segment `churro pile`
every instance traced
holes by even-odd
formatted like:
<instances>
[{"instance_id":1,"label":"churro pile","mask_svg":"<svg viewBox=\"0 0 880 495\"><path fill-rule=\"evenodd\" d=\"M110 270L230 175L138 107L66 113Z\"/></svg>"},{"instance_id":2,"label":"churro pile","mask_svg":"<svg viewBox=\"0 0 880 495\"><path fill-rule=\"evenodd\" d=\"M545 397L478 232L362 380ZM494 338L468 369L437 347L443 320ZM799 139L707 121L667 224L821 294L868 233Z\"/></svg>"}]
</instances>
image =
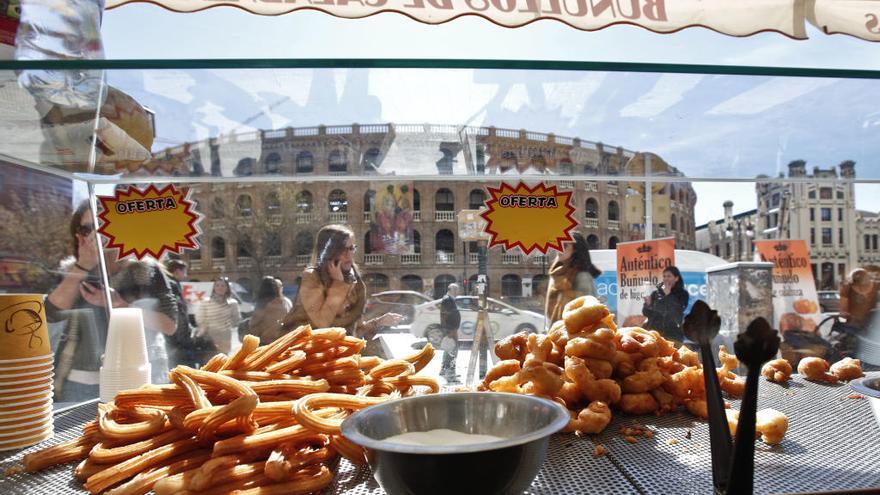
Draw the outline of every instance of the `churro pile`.
<instances>
[{"instance_id":1,"label":"churro pile","mask_svg":"<svg viewBox=\"0 0 880 495\"><path fill-rule=\"evenodd\" d=\"M331 467L339 455L358 465L365 462L363 449L342 437L339 425L353 411L388 400L425 391L436 393L440 388L435 378L415 375L431 361L435 350L429 345L405 359L384 360L360 355L366 341L349 336L340 328L315 329L303 326L262 347L256 337L246 336L240 349L233 356L217 355L200 369L179 366L170 372L171 384L145 387L120 392L112 403L99 405L98 418L84 426L82 436L23 457L24 471L33 472L64 463L76 462L75 475L89 492L122 495L145 494L152 490L158 495L175 494L304 494L322 490L333 481Z\"/></svg>"},{"instance_id":2,"label":"churro pile","mask_svg":"<svg viewBox=\"0 0 880 495\"><path fill-rule=\"evenodd\" d=\"M589 434L601 433L612 419L612 408L627 414L662 414L684 408L700 418L708 418L703 370L696 353L684 346L678 348L655 331L635 327L617 328L608 309L594 297L584 295L566 304L562 320L554 322L547 335L519 333L498 342L494 351L502 360L489 371L479 388L485 390L541 395L556 401L569 409L571 417L566 430ZM717 369L721 389L732 397L742 397L746 379L733 373L738 364L737 359L722 347L719 352L721 367Z\"/></svg>"}]
</instances>

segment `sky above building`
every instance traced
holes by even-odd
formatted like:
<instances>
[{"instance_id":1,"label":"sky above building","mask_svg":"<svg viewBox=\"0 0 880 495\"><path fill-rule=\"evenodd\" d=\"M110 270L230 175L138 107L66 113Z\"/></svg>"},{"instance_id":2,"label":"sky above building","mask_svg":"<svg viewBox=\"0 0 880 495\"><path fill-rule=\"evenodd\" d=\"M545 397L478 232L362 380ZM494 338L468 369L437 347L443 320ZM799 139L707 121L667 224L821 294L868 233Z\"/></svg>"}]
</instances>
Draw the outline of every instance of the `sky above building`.
<instances>
[{"instance_id":1,"label":"sky above building","mask_svg":"<svg viewBox=\"0 0 880 495\"><path fill-rule=\"evenodd\" d=\"M812 167L828 168L846 160L856 160L858 176L879 179L880 133L880 81L689 74L478 70L334 70L115 72L109 80L157 111L157 147L256 128L375 122L427 122L443 124L492 125L574 137L656 152L691 177L753 177L760 173L776 176L790 160L803 159ZM694 27L671 35L659 35L636 27L618 26L593 33L578 31L555 21L541 21L516 29L502 28L480 18L464 18L432 27L390 12L359 20L339 19L316 11L265 18L225 6L191 14L173 13L149 4L132 4L104 13L103 36L108 59L151 58L397 58L559 60L773 66L880 70L878 45L842 35L827 36L808 26L810 40L796 41L771 32L741 39ZM693 184L699 196L695 214L697 225L722 216L724 199L734 200L736 212L755 208L754 185L710 182ZM880 211L880 185L858 185L857 208Z\"/></svg>"}]
</instances>

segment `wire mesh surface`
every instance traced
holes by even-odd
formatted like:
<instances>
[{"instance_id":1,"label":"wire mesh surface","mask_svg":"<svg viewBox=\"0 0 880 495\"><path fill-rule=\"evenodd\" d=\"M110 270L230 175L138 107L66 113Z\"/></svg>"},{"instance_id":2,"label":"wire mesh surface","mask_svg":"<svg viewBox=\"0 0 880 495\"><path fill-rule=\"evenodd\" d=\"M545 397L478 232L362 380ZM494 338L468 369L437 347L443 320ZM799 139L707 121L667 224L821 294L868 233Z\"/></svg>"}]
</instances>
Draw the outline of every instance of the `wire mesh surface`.
<instances>
[{"instance_id":1,"label":"wire mesh surface","mask_svg":"<svg viewBox=\"0 0 880 495\"><path fill-rule=\"evenodd\" d=\"M550 442L546 462L526 494L533 495L566 494L673 494L712 493L708 424L683 413L660 416L615 416L614 420L598 439L609 451L606 456L593 458L594 440L569 434L555 435ZM880 486L880 429L871 412L867 399L848 398L853 393L847 384L830 385L807 382L795 376L786 387L761 380L759 408L775 408L789 417L789 429L783 442L775 447L756 442L755 494L859 488ZM0 479L0 494L77 494L86 493L72 475L73 465L65 465L36 474L20 474ZM16 464L23 455L79 435L83 424L95 418L97 406L92 402L55 414L55 438L21 451L4 452L0 457L0 468L4 469ZM357 468L344 461L339 464L335 480L325 493L361 495L380 495L384 493L366 468ZM656 432L653 439L639 437L636 444L627 443L617 429L637 422Z\"/></svg>"}]
</instances>

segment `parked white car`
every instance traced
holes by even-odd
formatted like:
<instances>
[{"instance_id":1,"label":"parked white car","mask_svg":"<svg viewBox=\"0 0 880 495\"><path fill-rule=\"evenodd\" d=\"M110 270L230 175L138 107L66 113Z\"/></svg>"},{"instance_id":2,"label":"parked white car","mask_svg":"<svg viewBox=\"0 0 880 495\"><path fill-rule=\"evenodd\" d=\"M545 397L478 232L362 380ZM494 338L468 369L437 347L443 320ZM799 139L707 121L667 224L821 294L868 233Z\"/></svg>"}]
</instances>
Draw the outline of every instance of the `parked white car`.
<instances>
[{"instance_id":1,"label":"parked white car","mask_svg":"<svg viewBox=\"0 0 880 495\"><path fill-rule=\"evenodd\" d=\"M488 298L488 308L489 326L494 340L498 340L518 332L527 331L531 333L544 332L545 326L545 316L535 312L519 309L499 300ZM443 336L440 326L440 299L421 304L415 307L413 322L409 330L416 338L427 338L435 347L439 346ZM479 303L479 298L475 296L458 296L455 301L461 315L461 323L459 329L459 340L473 340L478 313Z\"/></svg>"}]
</instances>

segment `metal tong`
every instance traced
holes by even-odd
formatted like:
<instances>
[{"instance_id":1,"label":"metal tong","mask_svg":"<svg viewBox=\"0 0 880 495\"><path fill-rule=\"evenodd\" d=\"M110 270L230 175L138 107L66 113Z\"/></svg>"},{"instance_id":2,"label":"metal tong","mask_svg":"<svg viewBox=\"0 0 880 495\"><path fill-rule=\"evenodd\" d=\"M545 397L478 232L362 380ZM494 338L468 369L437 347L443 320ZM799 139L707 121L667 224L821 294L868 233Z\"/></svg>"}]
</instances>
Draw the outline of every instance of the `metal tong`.
<instances>
[{"instance_id":1,"label":"metal tong","mask_svg":"<svg viewBox=\"0 0 880 495\"><path fill-rule=\"evenodd\" d=\"M777 333L764 318L758 318L749 324L745 332L739 334L734 346L736 356L747 369L746 386L741 406L735 444L732 442L716 370L711 343L719 331L721 322L717 312L702 301L696 301L682 328L686 336L699 344L700 348L706 392L707 409L709 417L712 466L714 492L719 495L748 495L753 494L755 433L759 378L762 365L777 354L780 341Z\"/></svg>"}]
</instances>

